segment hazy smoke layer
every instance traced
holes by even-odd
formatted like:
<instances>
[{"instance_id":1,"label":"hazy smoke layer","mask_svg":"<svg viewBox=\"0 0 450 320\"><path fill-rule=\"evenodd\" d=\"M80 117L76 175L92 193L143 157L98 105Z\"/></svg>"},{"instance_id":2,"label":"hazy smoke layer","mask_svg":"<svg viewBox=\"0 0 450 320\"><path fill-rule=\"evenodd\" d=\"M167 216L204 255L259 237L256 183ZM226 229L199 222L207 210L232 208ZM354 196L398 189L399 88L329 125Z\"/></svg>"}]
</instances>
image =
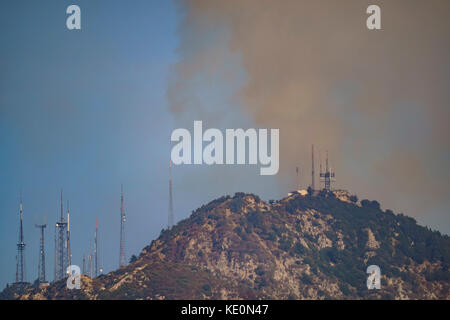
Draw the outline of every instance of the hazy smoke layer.
<instances>
[{"instance_id":1,"label":"hazy smoke layer","mask_svg":"<svg viewBox=\"0 0 450 320\"><path fill-rule=\"evenodd\" d=\"M384 206L403 211L420 219L422 223L440 227L444 232L450 232L449 203L449 175L450 63L450 1L398 0L394 1L328 1L272 0L218 1L180 1L180 9L183 19L179 29L181 44L179 49L180 63L176 65L168 93L172 108L179 119L199 119L208 120L221 119L238 107L242 107L241 114L248 114L258 127L280 128L280 177L288 189L294 184L295 166L300 166L303 176L302 185L310 184L310 146L313 142L317 149L329 150L331 163L336 172L337 186L347 188L363 197L380 199ZM366 28L366 9L370 3L381 6L382 31L371 31ZM220 102L230 106L226 110L205 104L216 100L201 98L212 91L220 92L220 88L231 90L230 99ZM224 98L218 92L215 97Z\"/></svg>"}]
</instances>

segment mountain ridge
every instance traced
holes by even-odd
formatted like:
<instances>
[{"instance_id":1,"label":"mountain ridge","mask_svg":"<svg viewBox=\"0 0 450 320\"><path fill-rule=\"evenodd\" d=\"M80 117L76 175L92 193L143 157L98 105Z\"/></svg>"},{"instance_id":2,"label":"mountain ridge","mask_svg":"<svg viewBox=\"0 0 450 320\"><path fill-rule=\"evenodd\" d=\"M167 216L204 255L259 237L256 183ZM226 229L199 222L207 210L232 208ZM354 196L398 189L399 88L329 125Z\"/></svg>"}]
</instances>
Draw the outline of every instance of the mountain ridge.
<instances>
[{"instance_id":1,"label":"mountain ridge","mask_svg":"<svg viewBox=\"0 0 450 320\"><path fill-rule=\"evenodd\" d=\"M450 281L448 269L450 262L450 237L418 225L414 219L388 210L382 211L377 201L363 200L359 203L356 197L343 190L312 192L292 192L289 196L278 201L265 202L254 194L236 193L233 197L224 196L214 200L196 210L188 217L169 229L162 230L160 236L143 249L137 260L122 268L94 279L82 275L82 290L65 289L65 280L58 281L44 288L28 288L19 293L12 287L6 288L0 295L4 299L232 299L450 299ZM366 268L373 263L381 268L381 290L368 290Z\"/></svg>"}]
</instances>

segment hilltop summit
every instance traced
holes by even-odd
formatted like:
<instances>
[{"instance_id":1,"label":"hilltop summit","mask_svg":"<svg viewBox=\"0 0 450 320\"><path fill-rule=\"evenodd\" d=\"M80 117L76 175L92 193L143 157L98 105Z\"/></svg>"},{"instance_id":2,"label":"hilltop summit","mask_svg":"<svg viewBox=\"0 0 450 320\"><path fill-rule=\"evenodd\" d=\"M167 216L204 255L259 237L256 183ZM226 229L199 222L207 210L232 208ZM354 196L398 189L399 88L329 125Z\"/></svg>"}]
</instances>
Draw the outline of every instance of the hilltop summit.
<instances>
[{"instance_id":1,"label":"hilltop summit","mask_svg":"<svg viewBox=\"0 0 450 320\"><path fill-rule=\"evenodd\" d=\"M378 202L366 200L358 202L357 198L344 191L330 192L320 192L316 195L294 193L279 201L267 203L255 195L240 193L219 198L199 208L188 218L181 221L171 229L163 230L158 238L142 250L136 261L118 270L94 279L82 276L82 290L66 290L64 281L59 281L40 289L29 288L26 293L16 294L10 287L4 290L0 297L12 299L368 299L450 299L450 280L448 268L450 261L450 237L418 225L414 219L388 210L382 211ZM378 265L381 270L381 290L368 290L366 284L368 265Z\"/></svg>"}]
</instances>

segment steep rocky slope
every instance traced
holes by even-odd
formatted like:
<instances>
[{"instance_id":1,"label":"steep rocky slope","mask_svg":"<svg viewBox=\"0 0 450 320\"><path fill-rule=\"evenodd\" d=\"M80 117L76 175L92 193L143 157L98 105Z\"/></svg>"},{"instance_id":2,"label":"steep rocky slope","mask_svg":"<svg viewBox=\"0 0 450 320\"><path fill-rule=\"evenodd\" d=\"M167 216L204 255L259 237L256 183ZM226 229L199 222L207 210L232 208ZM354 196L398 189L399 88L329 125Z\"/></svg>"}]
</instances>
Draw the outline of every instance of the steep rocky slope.
<instances>
[{"instance_id":1,"label":"steep rocky slope","mask_svg":"<svg viewBox=\"0 0 450 320\"><path fill-rule=\"evenodd\" d=\"M15 287L6 288L0 296L5 299L244 299L450 299L450 279L448 267L450 263L450 237L417 225L413 218L380 209L378 202L365 200L358 202L356 198L343 191L330 193L322 192L314 195L302 195L295 193L279 201L266 203L254 195L238 193L233 197L226 196L213 201L196 210L190 217L180 222L170 230L163 230L160 236L142 251L138 259L126 267L94 279L82 276L82 290L69 290L65 288L65 281L56 282L45 288L23 288L20 293ZM382 273L380 290L368 290L366 284L366 268L373 264L378 265Z\"/></svg>"}]
</instances>

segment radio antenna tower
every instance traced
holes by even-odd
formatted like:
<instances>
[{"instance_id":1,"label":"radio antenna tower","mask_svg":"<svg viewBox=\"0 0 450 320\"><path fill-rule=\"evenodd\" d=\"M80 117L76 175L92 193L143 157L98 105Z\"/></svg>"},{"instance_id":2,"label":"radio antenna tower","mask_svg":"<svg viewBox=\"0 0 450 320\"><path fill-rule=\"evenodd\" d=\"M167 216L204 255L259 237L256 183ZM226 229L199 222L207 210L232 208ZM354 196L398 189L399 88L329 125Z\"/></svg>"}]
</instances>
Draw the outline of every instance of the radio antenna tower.
<instances>
[{"instance_id":1,"label":"radio antenna tower","mask_svg":"<svg viewBox=\"0 0 450 320\"><path fill-rule=\"evenodd\" d=\"M67 262L67 266L70 266L71 264L71 257L72 259L71 251L70 232L70 216L69 205L69 201L67 201Z\"/></svg>"},{"instance_id":2,"label":"radio antenna tower","mask_svg":"<svg viewBox=\"0 0 450 320\"><path fill-rule=\"evenodd\" d=\"M169 160L169 207L168 226L169 230L174 224L174 220L173 203L172 184L172 162L173 161Z\"/></svg>"},{"instance_id":3,"label":"radio antenna tower","mask_svg":"<svg viewBox=\"0 0 450 320\"><path fill-rule=\"evenodd\" d=\"M322 161L321 154L321 150L319 150L319 155L320 169L320 174L322 174Z\"/></svg>"},{"instance_id":4,"label":"radio antenna tower","mask_svg":"<svg viewBox=\"0 0 450 320\"><path fill-rule=\"evenodd\" d=\"M23 231L23 213L22 194L20 194L19 214L20 218L19 233L19 241L17 244L17 251L16 278L16 283L22 283L26 282L25 275L25 260L24 253L25 247Z\"/></svg>"},{"instance_id":5,"label":"radio antenna tower","mask_svg":"<svg viewBox=\"0 0 450 320\"><path fill-rule=\"evenodd\" d=\"M35 224L35 227L40 229L41 232L40 243L39 261L38 268L38 279L39 283L46 283L45 259L45 250L44 245L45 241L44 238L44 234L46 226L46 225L45 221L44 224Z\"/></svg>"},{"instance_id":6,"label":"radio antenna tower","mask_svg":"<svg viewBox=\"0 0 450 320\"><path fill-rule=\"evenodd\" d=\"M56 222L55 229L55 280L59 280L65 278L66 270L66 265L68 261L67 258L67 229L68 223L64 221L63 207L63 203L62 188L61 191L61 196L60 200L61 204L60 213L60 220Z\"/></svg>"},{"instance_id":7,"label":"radio antenna tower","mask_svg":"<svg viewBox=\"0 0 450 320\"><path fill-rule=\"evenodd\" d=\"M120 227L120 257L119 266L121 267L125 266L126 262L125 261L125 226L126 218L123 205L124 201L123 190L123 185L121 185L121 201L120 212L121 216Z\"/></svg>"},{"instance_id":8,"label":"radio antenna tower","mask_svg":"<svg viewBox=\"0 0 450 320\"><path fill-rule=\"evenodd\" d=\"M97 240L98 232L98 218L96 218L96 226L94 240L94 272L96 278L98 274L98 244Z\"/></svg>"},{"instance_id":9,"label":"radio antenna tower","mask_svg":"<svg viewBox=\"0 0 450 320\"><path fill-rule=\"evenodd\" d=\"M321 176L323 183L324 181L324 189L328 191L332 190L331 189L331 182L336 181L334 180L335 176L335 173L329 168L328 161L328 151L326 151L326 166L325 171L323 174L321 171L320 178Z\"/></svg>"},{"instance_id":10,"label":"radio antenna tower","mask_svg":"<svg viewBox=\"0 0 450 320\"><path fill-rule=\"evenodd\" d=\"M314 146L312 143L312 173L311 188L314 192L315 189L315 177L314 160Z\"/></svg>"}]
</instances>

